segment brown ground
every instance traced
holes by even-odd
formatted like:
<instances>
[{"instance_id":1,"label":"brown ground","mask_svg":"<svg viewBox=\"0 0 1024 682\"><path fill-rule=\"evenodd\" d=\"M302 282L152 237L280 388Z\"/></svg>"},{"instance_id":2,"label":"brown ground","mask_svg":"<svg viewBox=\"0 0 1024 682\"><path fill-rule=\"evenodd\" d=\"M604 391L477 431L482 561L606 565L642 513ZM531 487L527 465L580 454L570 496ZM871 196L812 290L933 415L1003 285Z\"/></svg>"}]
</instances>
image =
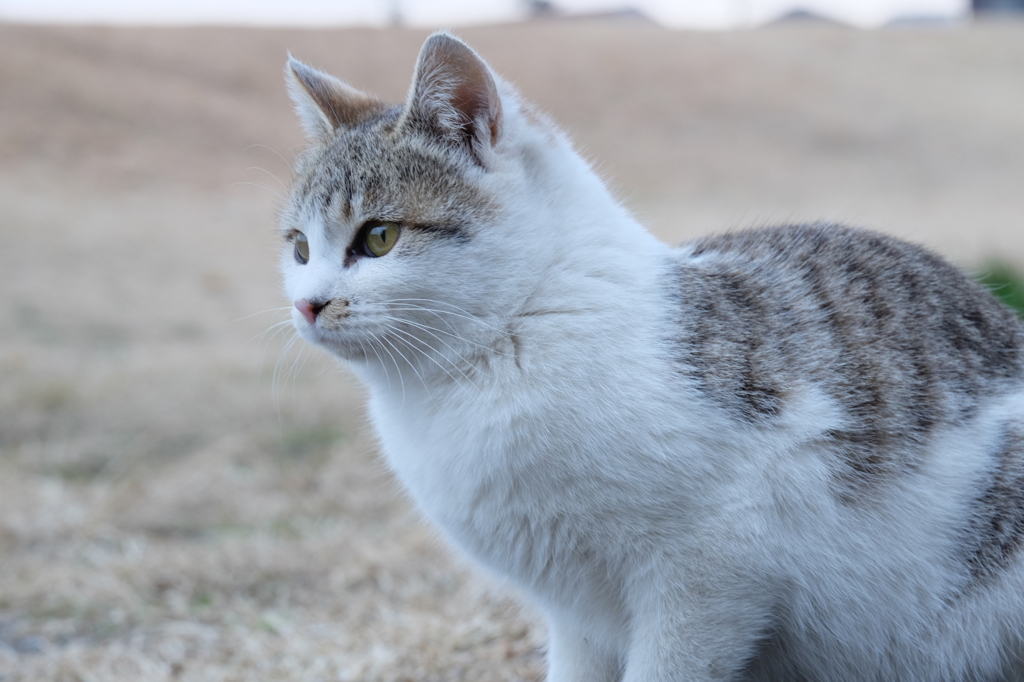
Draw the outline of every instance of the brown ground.
<instances>
[{"instance_id":1,"label":"brown ground","mask_svg":"<svg viewBox=\"0 0 1024 682\"><path fill-rule=\"evenodd\" d=\"M286 50L391 99L402 98L423 32L199 29L47 29L0 25L0 597L0 680L536 680L540 670L541 628L451 557L417 519L374 455L358 388L345 372L314 350L284 350L287 329L259 335L285 316L277 287L274 215L300 135L280 81ZM464 35L526 94L565 126L632 207L667 241L741 225L821 217L866 225L925 242L968 266L994 254L1024 265L1024 25L860 32L820 26L790 26L745 33L703 34L581 23L466 30Z\"/></svg>"}]
</instances>

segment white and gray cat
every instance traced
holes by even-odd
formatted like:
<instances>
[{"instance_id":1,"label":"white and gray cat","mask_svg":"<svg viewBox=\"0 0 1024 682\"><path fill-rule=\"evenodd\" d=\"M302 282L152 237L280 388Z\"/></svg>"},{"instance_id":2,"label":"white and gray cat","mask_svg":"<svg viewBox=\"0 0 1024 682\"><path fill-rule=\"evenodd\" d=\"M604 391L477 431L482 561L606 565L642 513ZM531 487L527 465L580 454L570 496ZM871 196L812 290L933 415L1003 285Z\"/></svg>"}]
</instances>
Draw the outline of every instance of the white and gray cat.
<instances>
[{"instance_id":1,"label":"white and gray cat","mask_svg":"<svg viewBox=\"0 0 1024 682\"><path fill-rule=\"evenodd\" d=\"M922 682L1022 679L1024 610L1024 325L980 287L929 251L878 234L826 224L794 225L709 237L670 250L644 230L615 200L557 129L531 109L466 44L441 32L425 41L407 103L394 107L292 59L287 70L292 95L312 145L300 159L289 205L283 213L283 273L300 335L348 361L371 391L370 412L390 464L425 513L464 553L521 588L550 619L550 682L692 682L719 680Z\"/></svg>"}]
</instances>

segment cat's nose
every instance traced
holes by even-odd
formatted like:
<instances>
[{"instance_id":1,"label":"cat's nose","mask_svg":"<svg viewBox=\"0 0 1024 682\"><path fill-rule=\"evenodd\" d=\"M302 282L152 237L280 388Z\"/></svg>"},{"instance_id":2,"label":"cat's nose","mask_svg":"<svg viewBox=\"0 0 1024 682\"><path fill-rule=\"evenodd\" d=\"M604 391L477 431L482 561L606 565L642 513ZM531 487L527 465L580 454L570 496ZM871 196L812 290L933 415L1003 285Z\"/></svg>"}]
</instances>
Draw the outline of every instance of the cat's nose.
<instances>
[{"instance_id":1,"label":"cat's nose","mask_svg":"<svg viewBox=\"0 0 1024 682\"><path fill-rule=\"evenodd\" d=\"M310 325L314 324L319 313L327 304L327 302L315 301L311 301L307 299L302 299L294 303L295 307L303 316Z\"/></svg>"}]
</instances>

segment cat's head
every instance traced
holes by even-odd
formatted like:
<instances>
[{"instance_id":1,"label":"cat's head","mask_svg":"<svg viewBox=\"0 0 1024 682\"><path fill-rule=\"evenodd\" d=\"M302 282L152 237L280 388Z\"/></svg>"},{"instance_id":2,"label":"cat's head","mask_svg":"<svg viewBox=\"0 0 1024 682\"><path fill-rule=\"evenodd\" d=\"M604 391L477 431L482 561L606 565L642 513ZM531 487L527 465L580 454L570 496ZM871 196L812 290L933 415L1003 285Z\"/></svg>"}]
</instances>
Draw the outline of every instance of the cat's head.
<instances>
[{"instance_id":1,"label":"cat's head","mask_svg":"<svg viewBox=\"0 0 1024 682\"><path fill-rule=\"evenodd\" d=\"M537 270L537 219L543 209L531 203L531 166L537 166L538 129L527 121L515 94L470 47L446 33L431 35L422 48L406 103L388 105L292 58L286 71L290 92L312 146L300 158L290 201L281 218L287 242L282 261L286 292L295 305L294 324L303 337L353 361L452 351L465 355L468 345L484 343L501 319L526 296Z\"/></svg>"}]
</instances>

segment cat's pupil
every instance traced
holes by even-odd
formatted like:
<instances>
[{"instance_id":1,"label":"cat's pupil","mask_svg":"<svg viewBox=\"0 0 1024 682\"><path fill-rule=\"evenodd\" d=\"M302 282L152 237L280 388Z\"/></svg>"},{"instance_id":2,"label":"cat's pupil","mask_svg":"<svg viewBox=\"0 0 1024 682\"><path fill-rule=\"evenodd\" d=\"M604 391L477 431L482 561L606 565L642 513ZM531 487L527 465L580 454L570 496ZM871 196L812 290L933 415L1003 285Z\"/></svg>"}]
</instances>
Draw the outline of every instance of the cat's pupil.
<instances>
[{"instance_id":1,"label":"cat's pupil","mask_svg":"<svg viewBox=\"0 0 1024 682\"><path fill-rule=\"evenodd\" d=\"M308 240L302 233L298 233L295 237L295 243L294 256L297 262L301 264L305 264L308 262L310 254Z\"/></svg>"}]
</instances>

